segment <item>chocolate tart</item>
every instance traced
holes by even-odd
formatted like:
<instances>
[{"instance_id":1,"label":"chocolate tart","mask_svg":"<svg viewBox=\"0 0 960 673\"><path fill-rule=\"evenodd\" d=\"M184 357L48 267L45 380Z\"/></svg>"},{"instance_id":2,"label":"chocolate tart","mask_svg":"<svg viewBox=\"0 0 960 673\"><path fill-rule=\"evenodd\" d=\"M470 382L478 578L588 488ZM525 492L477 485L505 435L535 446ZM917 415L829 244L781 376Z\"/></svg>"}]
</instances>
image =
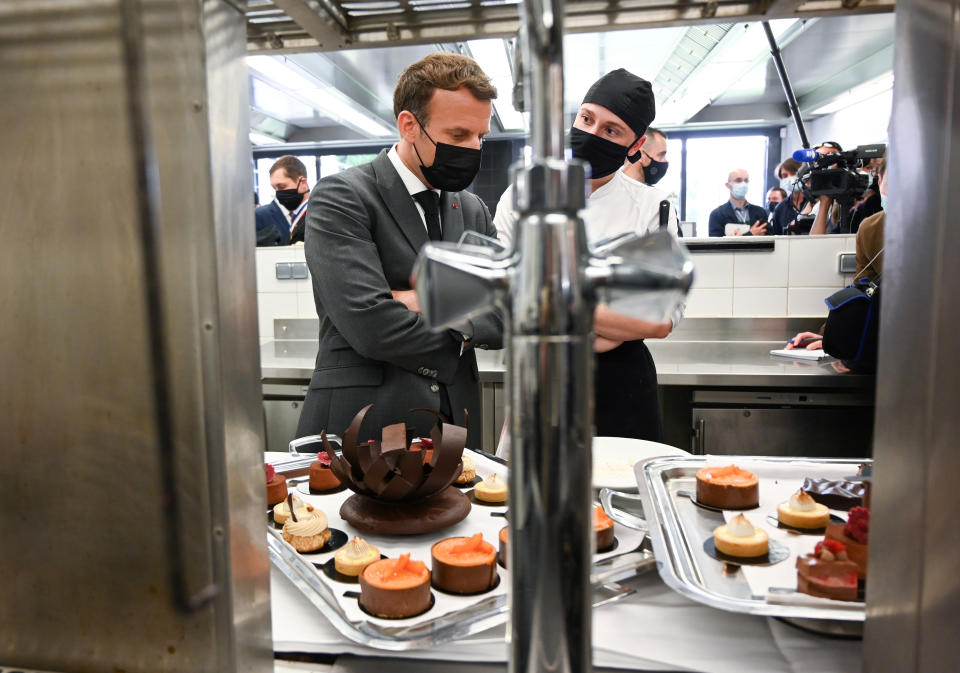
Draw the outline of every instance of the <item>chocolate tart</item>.
<instances>
[{"instance_id":1,"label":"chocolate tart","mask_svg":"<svg viewBox=\"0 0 960 673\"><path fill-rule=\"evenodd\" d=\"M319 459L310 464L309 471L309 488L314 491L329 491L337 489L341 486L341 482L332 471L329 466L329 461L326 465Z\"/></svg>"},{"instance_id":2,"label":"chocolate tart","mask_svg":"<svg viewBox=\"0 0 960 673\"><path fill-rule=\"evenodd\" d=\"M833 540L842 543L846 548L847 554L850 560L856 564L858 578L865 579L867 574L868 545L860 543L847 535L844 531L845 524L831 524L826 527L825 538L828 540Z\"/></svg>"},{"instance_id":3,"label":"chocolate tart","mask_svg":"<svg viewBox=\"0 0 960 673\"><path fill-rule=\"evenodd\" d=\"M862 505L864 496L867 490L864 482L848 480L833 480L814 478L806 478L801 488L811 496L815 501L824 505L830 509L847 511L856 506Z\"/></svg>"},{"instance_id":4,"label":"chocolate tart","mask_svg":"<svg viewBox=\"0 0 960 673\"><path fill-rule=\"evenodd\" d=\"M270 506L276 505L286 499L287 495L287 484L284 476L275 472L271 465L265 464L266 476L266 482L267 504Z\"/></svg>"},{"instance_id":5,"label":"chocolate tart","mask_svg":"<svg viewBox=\"0 0 960 673\"><path fill-rule=\"evenodd\" d=\"M493 546L483 540L479 533L471 537L453 537L442 540L434 544L431 549L433 586L442 591L457 594L477 594L488 590L496 584L498 576L496 567L497 551Z\"/></svg>"},{"instance_id":6,"label":"chocolate tart","mask_svg":"<svg viewBox=\"0 0 960 673\"><path fill-rule=\"evenodd\" d=\"M797 591L815 596L832 599L850 601L858 601L858 568L856 563L846 558L846 550L835 546L833 552L823 543L818 543L816 552L799 556L796 561L797 575Z\"/></svg>"},{"instance_id":7,"label":"chocolate tart","mask_svg":"<svg viewBox=\"0 0 960 673\"><path fill-rule=\"evenodd\" d=\"M400 618L414 616L422 613L431 607L430 572L421 561L410 561L408 553L396 559L385 559L377 561L366 567L360 575L359 580L361 591L359 602L361 607L372 615L388 618Z\"/></svg>"},{"instance_id":8,"label":"chocolate tart","mask_svg":"<svg viewBox=\"0 0 960 673\"><path fill-rule=\"evenodd\" d=\"M696 474L696 496L698 503L709 506L724 509L749 509L759 506L759 481L755 474L732 465L721 467L706 467L699 470Z\"/></svg>"}]
</instances>

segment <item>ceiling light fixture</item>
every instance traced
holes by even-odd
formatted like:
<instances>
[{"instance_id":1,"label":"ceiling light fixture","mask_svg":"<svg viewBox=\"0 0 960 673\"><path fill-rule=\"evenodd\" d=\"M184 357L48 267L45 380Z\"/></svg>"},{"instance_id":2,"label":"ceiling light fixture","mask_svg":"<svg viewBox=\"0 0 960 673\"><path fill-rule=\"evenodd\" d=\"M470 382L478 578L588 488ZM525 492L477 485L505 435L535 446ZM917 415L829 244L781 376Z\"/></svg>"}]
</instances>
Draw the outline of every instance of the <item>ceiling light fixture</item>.
<instances>
[{"instance_id":1,"label":"ceiling light fixture","mask_svg":"<svg viewBox=\"0 0 960 673\"><path fill-rule=\"evenodd\" d=\"M326 117L366 135L376 137L388 137L395 134L395 130L327 83L321 82L302 70L296 64L281 56L254 55L246 58L250 70L287 94L306 103Z\"/></svg>"},{"instance_id":2,"label":"ceiling light fixture","mask_svg":"<svg viewBox=\"0 0 960 673\"><path fill-rule=\"evenodd\" d=\"M770 58L769 47L761 23L756 22L749 24L744 24L729 32L677 89L658 109L656 121L658 125L680 124L686 121L710 104L753 68ZM775 38L779 38L797 23L796 19L771 20L770 25Z\"/></svg>"},{"instance_id":3,"label":"ceiling light fixture","mask_svg":"<svg viewBox=\"0 0 960 673\"><path fill-rule=\"evenodd\" d=\"M825 115L834 113L862 102L886 92L892 89L894 84L894 76L892 71L845 91L829 102L813 110L811 115Z\"/></svg>"}]
</instances>

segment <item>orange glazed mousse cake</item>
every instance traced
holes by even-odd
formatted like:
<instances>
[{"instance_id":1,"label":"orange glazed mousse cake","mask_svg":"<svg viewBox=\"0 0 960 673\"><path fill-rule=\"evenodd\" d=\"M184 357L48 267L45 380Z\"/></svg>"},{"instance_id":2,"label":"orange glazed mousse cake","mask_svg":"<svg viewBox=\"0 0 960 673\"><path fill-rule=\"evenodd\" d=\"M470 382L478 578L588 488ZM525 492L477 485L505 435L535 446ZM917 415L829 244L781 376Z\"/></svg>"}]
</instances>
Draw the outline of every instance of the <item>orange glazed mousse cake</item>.
<instances>
[{"instance_id":1,"label":"orange glazed mousse cake","mask_svg":"<svg viewBox=\"0 0 960 673\"><path fill-rule=\"evenodd\" d=\"M699 470L696 474L696 496L698 503L705 505L723 509L745 509L755 507L759 504L759 482L757 476L753 473L733 465L721 467L706 467Z\"/></svg>"},{"instance_id":2,"label":"orange glazed mousse cake","mask_svg":"<svg viewBox=\"0 0 960 673\"><path fill-rule=\"evenodd\" d=\"M361 590L360 605L368 612L379 617L398 618L414 616L426 611L431 605L430 586L430 572L422 561L411 560L409 552L395 559L384 559L373 563L365 568L359 578Z\"/></svg>"},{"instance_id":3,"label":"orange glazed mousse cake","mask_svg":"<svg viewBox=\"0 0 960 673\"><path fill-rule=\"evenodd\" d=\"M452 593L471 594L488 590L496 583L497 577L496 563L497 551L495 547L482 539L482 534L478 533L470 537L450 537L434 544L431 551L433 583L438 589Z\"/></svg>"}]
</instances>

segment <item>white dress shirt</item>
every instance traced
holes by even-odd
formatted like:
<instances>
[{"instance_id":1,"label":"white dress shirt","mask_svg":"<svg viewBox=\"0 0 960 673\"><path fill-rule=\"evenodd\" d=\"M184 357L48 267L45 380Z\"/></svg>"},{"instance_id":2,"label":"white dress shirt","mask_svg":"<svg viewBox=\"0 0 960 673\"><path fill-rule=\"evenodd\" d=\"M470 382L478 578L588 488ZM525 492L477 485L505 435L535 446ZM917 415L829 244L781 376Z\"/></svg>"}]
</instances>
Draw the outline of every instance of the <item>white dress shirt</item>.
<instances>
[{"instance_id":1,"label":"white dress shirt","mask_svg":"<svg viewBox=\"0 0 960 673\"><path fill-rule=\"evenodd\" d=\"M404 163L397 151L396 144L389 149L387 156L396 170L409 193L411 197L415 194L429 189ZM424 210L420 204L414 198L414 203L421 217L426 231L427 227ZM433 191L439 196L442 191L435 189ZM443 225L441 217L441 231Z\"/></svg>"}]
</instances>

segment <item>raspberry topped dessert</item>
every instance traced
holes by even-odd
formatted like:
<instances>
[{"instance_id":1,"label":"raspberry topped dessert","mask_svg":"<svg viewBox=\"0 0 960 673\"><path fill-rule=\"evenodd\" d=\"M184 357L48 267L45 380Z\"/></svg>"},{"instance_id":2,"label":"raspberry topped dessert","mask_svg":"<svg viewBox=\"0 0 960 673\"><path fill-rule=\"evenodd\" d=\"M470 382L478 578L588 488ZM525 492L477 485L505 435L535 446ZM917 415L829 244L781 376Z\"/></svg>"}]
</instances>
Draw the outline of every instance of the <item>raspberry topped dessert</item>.
<instances>
[{"instance_id":1,"label":"raspberry topped dessert","mask_svg":"<svg viewBox=\"0 0 960 673\"><path fill-rule=\"evenodd\" d=\"M265 462L265 470L267 494L267 501L268 505L272 506L283 501L287 496L287 487L286 480L283 475L277 474L273 466Z\"/></svg>"},{"instance_id":2,"label":"raspberry topped dessert","mask_svg":"<svg viewBox=\"0 0 960 673\"><path fill-rule=\"evenodd\" d=\"M798 557L796 564L797 572L797 591L811 595L838 600L855 601L858 596L858 565L849 559L846 547L843 543L829 538L817 543L813 553Z\"/></svg>"},{"instance_id":3,"label":"raspberry topped dessert","mask_svg":"<svg viewBox=\"0 0 960 673\"><path fill-rule=\"evenodd\" d=\"M317 453L317 460L311 463L309 470L309 488L318 491L326 491L333 490L340 487L341 482L332 471L330 467L331 460L329 455L325 450Z\"/></svg>"},{"instance_id":4,"label":"raspberry topped dessert","mask_svg":"<svg viewBox=\"0 0 960 673\"><path fill-rule=\"evenodd\" d=\"M848 520L845 524L830 524L826 530L826 539L841 542L845 547L849 557L857 566L859 579L865 579L867 572L867 565L870 511L863 507L855 507L850 510Z\"/></svg>"}]
</instances>

